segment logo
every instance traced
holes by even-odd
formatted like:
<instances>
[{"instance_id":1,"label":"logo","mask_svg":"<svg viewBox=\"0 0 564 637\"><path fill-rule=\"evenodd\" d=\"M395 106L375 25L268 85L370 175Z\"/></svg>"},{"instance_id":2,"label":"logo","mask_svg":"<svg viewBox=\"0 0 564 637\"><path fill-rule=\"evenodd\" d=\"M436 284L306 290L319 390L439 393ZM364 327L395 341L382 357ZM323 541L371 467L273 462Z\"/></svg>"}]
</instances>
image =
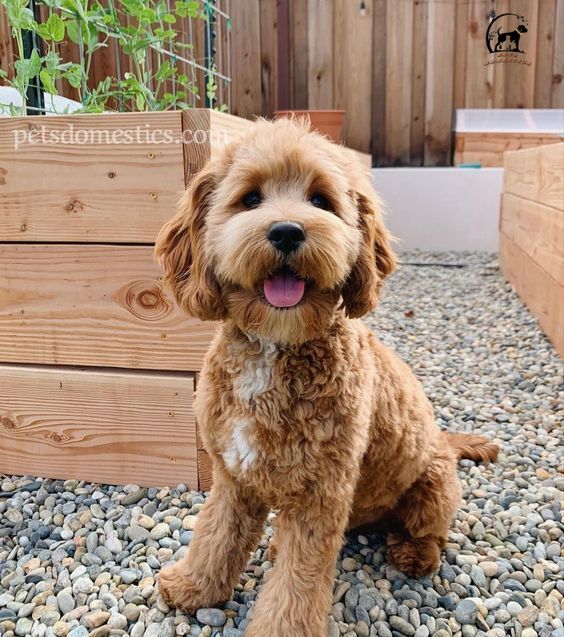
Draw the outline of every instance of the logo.
<instances>
[{"instance_id":1,"label":"logo","mask_svg":"<svg viewBox=\"0 0 564 637\"><path fill-rule=\"evenodd\" d=\"M530 66L531 62L524 59L527 34L529 30L528 26L528 22L524 15L520 15L515 13L503 13L492 19L486 31L486 44L490 57L488 64L492 64L504 62L511 62L523 64Z\"/></svg>"}]
</instances>

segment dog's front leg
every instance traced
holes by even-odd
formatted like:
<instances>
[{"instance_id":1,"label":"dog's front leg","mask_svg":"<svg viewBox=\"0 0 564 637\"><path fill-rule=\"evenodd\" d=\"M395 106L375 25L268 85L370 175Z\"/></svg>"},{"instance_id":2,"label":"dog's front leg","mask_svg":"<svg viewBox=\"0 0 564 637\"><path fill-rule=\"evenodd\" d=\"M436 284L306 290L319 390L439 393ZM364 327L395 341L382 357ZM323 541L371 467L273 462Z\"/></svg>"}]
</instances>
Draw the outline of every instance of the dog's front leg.
<instances>
[{"instance_id":1,"label":"dog's front leg","mask_svg":"<svg viewBox=\"0 0 564 637\"><path fill-rule=\"evenodd\" d=\"M223 469L215 468L214 481L211 494L198 516L193 538L186 556L175 565L162 571L159 581L159 588L164 598L171 606L188 611L216 605L229 599L249 556L250 551L254 549L259 539L268 510L252 490L239 486Z\"/></svg>"},{"instance_id":2,"label":"dog's front leg","mask_svg":"<svg viewBox=\"0 0 564 637\"><path fill-rule=\"evenodd\" d=\"M259 595L253 618L246 632L246 637L327 637L327 617L330 607L336 557L341 546L348 517L348 505L350 498L327 498L317 495L314 502L306 497L300 505L296 504L280 513L277 519L277 560L270 578Z\"/></svg>"}]
</instances>

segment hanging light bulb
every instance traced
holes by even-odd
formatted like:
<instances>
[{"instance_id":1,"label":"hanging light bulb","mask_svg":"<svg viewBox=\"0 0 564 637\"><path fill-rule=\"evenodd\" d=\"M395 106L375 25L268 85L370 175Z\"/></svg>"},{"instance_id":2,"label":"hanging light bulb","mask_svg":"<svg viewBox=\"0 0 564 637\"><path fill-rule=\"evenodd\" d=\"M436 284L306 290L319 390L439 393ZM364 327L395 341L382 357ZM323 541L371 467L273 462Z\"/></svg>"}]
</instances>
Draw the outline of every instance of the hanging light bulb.
<instances>
[{"instance_id":1,"label":"hanging light bulb","mask_svg":"<svg viewBox=\"0 0 564 637\"><path fill-rule=\"evenodd\" d=\"M365 0L361 0L360 5L360 13L361 17L365 17L367 14L367 9Z\"/></svg>"}]
</instances>

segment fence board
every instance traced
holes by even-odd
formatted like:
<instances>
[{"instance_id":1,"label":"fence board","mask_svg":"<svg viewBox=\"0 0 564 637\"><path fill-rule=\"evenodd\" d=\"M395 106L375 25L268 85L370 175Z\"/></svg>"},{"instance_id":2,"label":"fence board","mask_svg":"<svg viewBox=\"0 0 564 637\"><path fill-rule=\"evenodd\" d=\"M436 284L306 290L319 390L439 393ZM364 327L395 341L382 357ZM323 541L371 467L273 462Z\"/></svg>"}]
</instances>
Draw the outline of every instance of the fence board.
<instances>
[{"instance_id":1,"label":"fence board","mask_svg":"<svg viewBox=\"0 0 564 637\"><path fill-rule=\"evenodd\" d=\"M372 114L371 132L372 136L372 158L375 165L385 164L386 148L386 77L387 55L386 51L387 31L387 0L374 0L373 9L373 36L374 40L372 64L373 68L372 81L372 98L371 102Z\"/></svg>"},{"instance_id":2,"label":"fence board","mask_svg":"<svg viewBox=\"0 0 564 637\"><path fill-rule=\"evenodd\" d=\"M371 65L373 37L372 32L372 22L373 0L366 0L364 15L359 10L358 5L347 0L335 0L334 41L342 44L334 57L335 67L335 108L341 108L346 110L343 140L353 148L365 152L370 151L371 91L372 66ZM358 55L358 51L362 51L363 55Z\"/></svg>"},{"instance_id":3,"label":"fence board","mask_svg":"<svg viewBox=\"0 0 564 637\"><path fill-rule=\"evenodd\" d=\"M261 40L261 80L262 102L262 113L271 117L277 108L277 81L278 49L277 6L276 0L263 0L260 5L261 13L260 18Z\"/></svg>"},{"instance_id":4,"label":"fence board","mask_svg":"<svg viewBox=\"0 0 564 637\"><path fill-rule=\"evenodd\" d=\"M193 413L194 376L189 374L110 371L11 365L0 365L0 472L10 474L30 474L62 479L73 478L97 482L119 484L132 483L145 486L186 484L193 489L198 488L196 452L196 425Z\"/></svg>"},{"instance_id":5,"label":"fence board","mask_svg":"<svg viewBox=\"0 0 564 637\"><path fill-rule=\"evenodd\" d=\"M509 0L509 11L518 15L525 15L528 21L527 39L521 44L527 64L503 64L505 73L505 90L504 105L508 108L532 108L534 104L535 61L537 52L536 38L538 23L538 0ZM542 55L546 55L543 50Z\"/></svg>"},{"instance_id":6,"label":"fence board","mask_svg":"<svg viewBox=\"0 0 564 637\"><path fill-rule=\"evenodd\" d=\"M232 24L231 42L232 46L231 59L232 77L237 79L232 83L232 104L231 113L245 118L262 112L261 74L260 16L259 0L246 0L242 2L230 2Z\"/></svg>"},{"instance_id":7,"label":"fence board","mask_svg":"<svg viewBox=\"0 0 564 637\"><path fill-rule=\"evenodd\" d=\"M452 133L453 76L451 66L455 50L454 44L456 8L454 3L433 3L429 5L428 32L430 41L427 50L427 71L429 78L427 85L424 144L425 148L425 165L435 166L450 164Z\"/></svg>"},{"instance_id":8,"label":"fence board","mask_svg":"<svg viewBox=\"0 0 564 637\"><path fill-rule=\"evenodd\" d=\"M413 31L412 72L411 139L410 143L411 153L411 166L421 166L424 161L425 137L425 116L427 56L428 24L428 3L422 0L415 0L414 5Z\"/></svg>"},{"instance_id":9,"label":"fence board","mask_svg":"<svg viewBox=\"0 0 564 637\"><path fill-rule=\"evenodd\" d=\"M333 80L333 59L334 51L332 34L333 30L333 0L308 0L308 49L307 53L309 61L308 68L308 86L309 108L314 109L329 109L334 107Z\"/></svg>"},{"instance_id":10,"label":"fence board","mask_svg":"<svg viewBox=\"0 0 564 637\"><path fill-rule=\"evenodd\" d=\"M0 362L99 366L190 371L200 369L214 326L185 316L162 289L160 270L154 262L152 246L67 245L50 244L2 244L0 251Z\"/></svg>"},{"instance_id":11,"label":"fence board","mask_svg":"<svg viewBox=\"0 0 564 637\"><path fill-rule=\"evenodd\" d=\"M544 0L539 3L538 12L538 25L536 58L544 62L535 64L535 83L534 104L536 108L550 108L552 100L552 71L554 56L555 36L555 19L557 7L557 0Z\"/></svg>"},{"instance_id":12,"label":"fence board","mask_svg":"<svg viewBox=\"0 0 564 637\"><path fill-rule=\"evenodd\" d=\"M554 53L552 75L552 95L551 106L554 108L564 108L564 37L562 37L562 28L560 28L558 38L556 35L557 26L555 26ZM564 24L564 0L558 0L555 18L555 25L560 25Z\"/></svg>"},{"instance_id":13,"label":"fence board","mask_svg":"<svg viewBox=\"0 0 564 637\"><path fill-rule=\"evenodd\" d=\"M308 57L306 53L308 44L308 5L307 1L301 0L290 0L289 7L290 49L290 98L291 108L299 110L308 108Z\"/></svg>"},{"instance_id":14,"label":"fence board","mask_svg":"<svg viewBox=\"0 0 564 637\"><path fill-rule=\"evenodd\" d=\"M412 90L411 81L412 42L413 24L413 6L411 2L398 2L394 0L388 0L386 9L387 27L386 52L387 60L392 61L386 67L386 159L388 164L409 164L410 156L410 134Z\"/></svg>"}]
</instances>

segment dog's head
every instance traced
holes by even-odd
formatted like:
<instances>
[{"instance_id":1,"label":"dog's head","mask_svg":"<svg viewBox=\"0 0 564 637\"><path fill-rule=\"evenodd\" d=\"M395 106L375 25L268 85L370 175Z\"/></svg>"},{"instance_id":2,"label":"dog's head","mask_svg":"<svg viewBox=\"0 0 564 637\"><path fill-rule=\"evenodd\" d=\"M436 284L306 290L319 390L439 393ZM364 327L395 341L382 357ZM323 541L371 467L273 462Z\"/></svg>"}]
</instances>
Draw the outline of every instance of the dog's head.
<instances>
[{"instance_id":1,"label":"dog's head","mask_svg":"<svg viewBox=\"0 0 564 637\"><path fill-rule=\"evenodd\" d=\"M517 30L521 33L527 33L528 31L528 30L525 25L521 24L522 25L519 25Z\"/></svg>"},{"instance_id":2,"label":"dog's head","mask_svg":"<svg viewBox=\"0 0 564 637\"><path fill-rule=\"evenodd\" d=\"M195 177L182 199L178 214L163 227L157 240L156 254L165 271L165 282L170 285L180 306L189 314L204 320L232 320L243 331L284 343L297 343L317 337L331 324L336 311L341 305L350 317L360 317L374 308L383 278L395 268L395 260L368 173L353 153L310 131L304 123L283 119L276 122L257 122L246 137L229 145Z\"/></svg>"}]
</instances>

